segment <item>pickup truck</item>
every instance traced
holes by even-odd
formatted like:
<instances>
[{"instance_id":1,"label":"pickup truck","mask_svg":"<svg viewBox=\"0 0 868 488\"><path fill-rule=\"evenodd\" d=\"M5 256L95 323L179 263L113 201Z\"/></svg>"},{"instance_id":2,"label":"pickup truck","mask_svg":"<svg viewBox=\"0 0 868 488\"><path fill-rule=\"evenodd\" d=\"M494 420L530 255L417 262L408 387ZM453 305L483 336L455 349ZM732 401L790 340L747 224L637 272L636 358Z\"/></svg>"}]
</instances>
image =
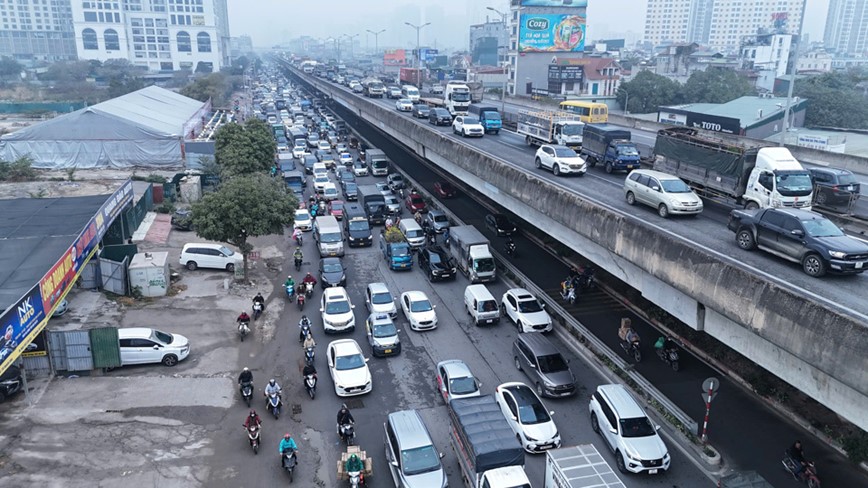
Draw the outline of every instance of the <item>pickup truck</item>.
<instances>
[{"instance_id":1,"label":"pickup truck","mask_svg":"<svg viewBox=\"0 0 868 488\"><path fill-rule=\"evenodd\" d=\"M413 261L410 247L407 242L387 242L385 236L381 231L380 238L380 248L390 270L408 270L412 269Z\"/></svg>"},{"instance_id":2,"label":"pickup truck","mask_svg":"<svg viewBox=\"0 0 868 488\"><path fill-rule=\"evenodd\" d=\"M728 228L736 234L736 243L743 250L761 249L782 258L800 264L804 272L813 277L819 277L828 272L844 274L854 274L863 272L868 266L868 244L846 235L833 223L820 214L810 211L794 209L767 208L756 210L732 210L729 217Z\"/></svg>"}]
</instances>

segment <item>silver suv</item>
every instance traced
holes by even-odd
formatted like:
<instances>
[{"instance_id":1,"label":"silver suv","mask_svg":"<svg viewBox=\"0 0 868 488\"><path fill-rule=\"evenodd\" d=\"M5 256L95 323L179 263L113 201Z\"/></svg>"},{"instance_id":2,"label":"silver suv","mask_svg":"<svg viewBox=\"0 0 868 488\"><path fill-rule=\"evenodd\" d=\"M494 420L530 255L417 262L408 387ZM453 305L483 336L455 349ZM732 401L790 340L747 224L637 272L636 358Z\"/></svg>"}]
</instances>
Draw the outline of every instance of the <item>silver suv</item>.
<instances>
[{"instance_id":1,"label":"silver suv","mask_svg":"<svg viewBox=\"0 0 868 488\"><path fill-rule=\"evenodd\" d=\"M533 383L537 396L560 397L572 396L576 391L574 377L569 368L567 361L547 337L540 334L519 334L513 344L514 361L516 368L524 372Z\"/></svg>"},{"instance_id":2,"label":"silver suv","mask_svg":"<svg viewBox=\"0 0 868 488\"><path fill-rule=\"evenodd\" d=\"M437 233L443 233L451 226L448 218L444 212L440 210L431 209L425 216L423 220L423 227L427 227L434 230Z\"/></svg>"}]
</instances>

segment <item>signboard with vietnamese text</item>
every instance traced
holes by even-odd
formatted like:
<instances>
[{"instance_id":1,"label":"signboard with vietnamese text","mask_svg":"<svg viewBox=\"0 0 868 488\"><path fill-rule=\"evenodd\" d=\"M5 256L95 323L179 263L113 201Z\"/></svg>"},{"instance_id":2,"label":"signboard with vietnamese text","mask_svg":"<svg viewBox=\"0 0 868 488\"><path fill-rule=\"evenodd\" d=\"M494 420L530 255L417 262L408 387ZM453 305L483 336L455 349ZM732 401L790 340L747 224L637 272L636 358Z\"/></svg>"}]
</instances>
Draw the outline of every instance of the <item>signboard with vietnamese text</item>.
<instances>
[{"instance_id":1,"label":"signboard with vietnamese text","mask_svg":"<svg viewBox=\"0 0 868 488\"><path fill-rule=\"evenodd\" d=\"M579 83L583 80L584 70L584 66L580 65L557 65L553 64L548 66L548 80L551 81L572 83L579 82Z\"/></svg>"},{"instance_id":2,"label":"signboard with vietnamese text","mask_svg":"<svg viewBox=\"0 0 868 488\"><path fill-rule=\"evenodd\" d=\"M585 45L586 24L584 15L548 14L521 14L518 51L523 53L534 52L583 52Z\"/></svg>"}]
</instances>

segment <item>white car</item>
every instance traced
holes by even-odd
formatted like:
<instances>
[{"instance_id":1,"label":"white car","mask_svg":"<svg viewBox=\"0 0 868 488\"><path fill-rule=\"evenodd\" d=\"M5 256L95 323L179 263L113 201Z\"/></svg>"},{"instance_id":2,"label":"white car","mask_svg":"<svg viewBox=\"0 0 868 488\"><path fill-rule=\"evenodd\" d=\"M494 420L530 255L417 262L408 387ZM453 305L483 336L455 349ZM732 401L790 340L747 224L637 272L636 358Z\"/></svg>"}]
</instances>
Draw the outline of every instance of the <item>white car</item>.
<instances>
[{"instance_id":1,"label":"white car","mask_svg":"<svg viewBox=\"0 0 868 488\"><path fill-rule=\"evenodd\" d=\"M347 152L349 149L346 143L342 142L338 142L335 146L335 149L338 153Z\"/></svg>"},{"instance_id":2,"label":"white car","mask_svg":"<svg viewBox=\"0 0 868 488\"><path fill-rule=\"evenodd\" d=\"M295 211L294 223L294 227L299 229L303 231L312 231L312 221L310 213L307 209L299 209Z\"/></svg>"},{"instance_id":3,"label":"white car","mask_svg":"<svg viewBox=\"0 0 868 488\"><path fill-rule=\"evenodd\" d=\"M328 151L330 152L332 148L331 149L331 144L326 140L319 140L317 143L317 149L319 150Z\"/></svg>"},{"instance_id":4,"label":"white car","mask_svg":"<svg viewBox=\"0 0 868 488\"><path fill-rule=\"evenodd\" d=\"M318 174L314 176L314 188L316 193L321 194L324 190L326 184L330 183L330 179L329 179L328 175Z\"/></svg>"},{"instance_id":5,"label":"white car","mask_svg":"<svg viewBox=\"0 0 868 488\"><path fill-rule=\"evenodd\" d=\"M353 160L353 158L351 154L347 152L341 152L339 155L339 160L341 164L345 165L352 164Z\"/></svg>"},{"instance_id":6,"label":"white car","mask_svg":"<svg viewBox=\"0 0 868 488\"><path fill-rule=\"evenodd\" d=\"M434 94L438 94L442 95L444 92L444 87L441 85L433 85L431 89L431 93Z\"/></svg>"},{"instance_id":7,"label":"white car","mask_svg":"<svg viewBox=\"0 0 868 488\"><path fill-rule=\"evenodd\" d=\"M314 176L323 175L328 175L328 169L326 163L318 161L313 164L311 172Z\"/></svg>"},{"instance_id":8,"label":"white car","mask_svg":"<svg viewBox=\"0 0 868 488\"><path fill-rule=\"evenodd\" d=\"M510 382L499 385L495 390L495 398L504 416L525 450L529 453L540 453L547 450L560 447L561 439L555 424L552 419L553 411L547 411L545 406L530 386L517 382Z\"/></svg>"},{"instance_id":9,"label":"white car","mask_svg":"<svg viewBox=\"0 0 868 488\"><path fill-rule=\"evenodd\" d=\"M503 296L501 302L501 314L509 318L518 328L520 332L548 332L552 330L552 320L548 313L544 310L544 305L533 295L525 289L521 288L515 288L507 291Z\"/></svg>"},{"instance_id":10,"label":"white car","mask_svg":"<svg viewBox=\"0 0 868 488\"><path fill-rule=\"evenodd\" d=\"M396 107L397 111L410 112L413 110L413 102L409 99L400 99L396 101Z\"/></svg>"},{"instance_id":11,"label":"white car","mask_svg":"<svg viewBox=\"0 0 868 488\"><path fill-rule=\"evenodd\" d=\"M301 159L303 158L305 154L310 154L307 150L306 146L295 146L292 151L293 157L297 159Z\"/></svg>"},{"instance_id":12,"label":"white car","mask_svg":"<svg viewBox=\"0 0 868 488\"><path fill-rule=\"evenodd\" d=\"M476 116L468 115L459 115L454 118L452 125L453 133L458 134L464 137L482 137L484 134L484 129Z\"/></svg>"},{"instance_id":13,"label":"white car","mask_svg":"<svg viewBox=\"0 0 868 488\"><path fill-rule=\"evenodd\" d=\"M323 328L326 333L333 332L353 331L355 327L354 308L344 287L331 287L324 289L321 299L321 303L320 310L322 317Z\"/></svg>"},{"instance_id":14,"label":"white car","mask_svg":"<svg viewBox=\"0 0 868 488\"><path fill-rule=\"evenodd\" d=\"M448 404L450 400L459 398L476 397L481 395L480 391L481 383L478 382L464 362L460 360L455 359L442 361L437 364L437 388L445 403Z\"/></svg>"},{"instance_id":15,"label":"white car","mask_svg":"<svg viewBox=\"0 0 868 488\"><path fill-rule=\"evenodd\" d=\"M366 289L365 300L365 304L368 310L372 314L386 314L393 319L397 318L397 308L395 304L395 299L385 284L380 282L369 284Z\"/></svg>"},{"instance_id":16,"label":"white car","mask_svg":"<svg viewBox=\"0 0 868 488\"><path fill-rule=\"evenodd\" d=\"M401 307L405 317L409 323L410 328L415 331L428 330L437 328L437 317L435 309L436 306L432 304L424 292L418 291L409 291L402 294L400 299Z\"/></svg>"},{"instance_id":17,"label":"white car","mask_svg":"<svg viewBox=\"0 0 868 488\"><path fill-rule=\"evenodd\" d=\"M368 168L364 163L360 161L353 162L353 168L352 170L355 176L359 177L368 175Z\"/></svg>"},{"instance_id":18,"label":"white car","mask_svg":"<svg viewBox=\"0 0 868 488\"><path fill-rule=\"evenodd\" d=\"M560 145L541 145L535 155L535 166L538 168L544 168L552 171L555 176L561 175L576 174L583 177L587 170L587 166L586 161L579 156L574 150L568 147Z\"/></svg>"},{"instance_id":19,"label":"white car","mask_svg":"<svg viewBox=\"0 0 868 488\"><path fill-rule=\"evenodd\" d=\"M372 378L367 363L368 359L363 354L357 342L351 339L344 339L331 342L327 349L327 356L329 371L333 381L336 395L340 397L354 396L369 393L372 389Z\"/></svg>"},{"instance_id":20,"label":"white car","mask_svg":"<svg viewBox=\"0 0 868 488\"><path fill-rule=\"evenodd\" d=\"M322 194L324 199L327 201L337 200L339 198L339 194L337 188L335 184L331 182L324 184Z\"/></svg>"},{"instance_id":21,"label":"white car","mask_svg":"<svg viewBox=\"0 0 868 488\"><path fill-rule=\"evenodd\" d=\"M177 334L172 334L149 328L117 328L121 365L161 363L167 366L173 366L187 357L190 351L189 340L184 336Z\"/></svg>"}]
</instances>

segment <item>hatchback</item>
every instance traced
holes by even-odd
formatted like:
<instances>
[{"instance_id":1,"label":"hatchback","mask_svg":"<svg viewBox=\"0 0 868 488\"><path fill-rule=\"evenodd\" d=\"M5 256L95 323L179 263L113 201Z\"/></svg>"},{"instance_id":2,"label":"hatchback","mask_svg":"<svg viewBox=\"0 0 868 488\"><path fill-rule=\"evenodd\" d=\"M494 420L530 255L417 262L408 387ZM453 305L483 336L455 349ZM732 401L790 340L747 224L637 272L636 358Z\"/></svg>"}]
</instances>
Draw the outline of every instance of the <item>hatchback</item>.
<instances>
[{"instance_id":1,"label":"hatchback","mask_svg":"<svg viewBox=\"0 0 868 488\"><path fill-rule=\"evenodd\" d=\"M633 205L637 202L656 208L659 216L665 218L672 214L697 215L703 211L703 202L692 190L689 186L676 176L652 170L632 170L625 180L624 189L627 203Z\"/></svg>"}]
</instances>

